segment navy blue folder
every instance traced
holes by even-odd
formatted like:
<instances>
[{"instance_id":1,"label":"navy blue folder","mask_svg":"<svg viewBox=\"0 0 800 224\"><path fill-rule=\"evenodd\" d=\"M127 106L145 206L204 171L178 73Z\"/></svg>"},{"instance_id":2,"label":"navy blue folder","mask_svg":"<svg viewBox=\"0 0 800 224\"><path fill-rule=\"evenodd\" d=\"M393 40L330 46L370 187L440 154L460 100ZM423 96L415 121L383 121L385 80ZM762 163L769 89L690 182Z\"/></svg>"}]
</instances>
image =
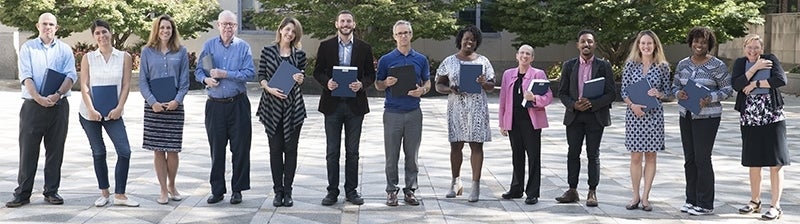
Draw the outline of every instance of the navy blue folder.
<instances>
[{"instance_id":1,"label":"navy blue folder","mask_svg":"<svg viewBox=\"0 0 800 224\"><path fill-rule=\"evenodd\" d=\"M164 77L162 78L152 79L149 81L150 87L151 92L159 103L165 103L174 100L177 94L177 88L175 82L175 77Z\"/></svg>"},{"instance_id":2,"label":"navy blue folder","mask_svg":"<svg viewBox=\"0 0 800 224\"><path fill-rule=\"evenodd\" d=\"M701 110L699 103L701 99L706 97L710 94L711 90L707 87L701 84L697 83L690 79L689 79L683 89L686 93L688 95L688 99L684 100L679 100L678 103L682 106L688 110L693 114L699 114Z\"/></svg>"},{"instance_id":3,"label":"navy blue folder","mask_svg":"<svg viewBox=\"0 0 800 224\"><path fill-rule=\"evenodd\" d=\"M768 79L770 76L771 70L769 69L762 69L757 71L751 79L751 81L764 80ZM769 93L769 89L767 88L755 88L749 93L752 94L767 94ZM754 64L749 62L746 62L746 66L745 70L749 70L752 66Z\"/></svg>"},{"instance_id":4,"label":"navy blue folder","mask_svg":"<svg viewBox=\"0 0 800 224\"><path fill-rule=\"evenodd\" d=\"M331 95L338 97L345 97L352 98L356 96L356 92L354 92L349 88L349 84L355 82L358 72L356 67L342 66L333 66L333 75L332 79L339 85L336 89L332 90ZM361 88L366 88L365 86Z\"/></svg>"},{"instance_id":5,"label":"navy blue folder","mask_svg":"<svg viewBox=\"0 0 800 224\"><path fill-rule=\"evenodd\" d=\"M94 109L98 111L103 117L108 117L111 110L117 107L118 103L118 94L116 85L105 85L101 86L92 86L92 102Z\"/></svg>"},{"instance_id":6,"label":"navy blue folder","mask_svg":"<svg viewBox=\"0 0 800 224\"><path fill-rule=\"evenodd\" d=\"M649 82L645 78L641 78L640 80L626 87L626 91L630 100L635 104L643 105L647 107L642 110L647 111L651 109L659 107L660 105L659 101L654 97L647 94L648 91L652 88Z\"/></svg>"},{"instance_id":7,"label":"navy blue folder","mask_svg":"<svg viewBox=\"0 0 800 224\"><path fill-rule=\"evenodd\" d=\"M460 64L459 81L459 88L458 86L460 92L471 93L481 93L481 88L480 84L476 81L479 76L483 73L483 64Z\"/></svg>"},{"instance_id":8,"label":"navy blue folder","mask_svg":"<svg viewBox=\"0 0 800 224\"><path fill-rule=\"evenodd\" d=\"M604 93L605 82L605 78L604 77L601 77L589 80L588 80L584 83L582 96L583 98L592 99L596 99L603 95Z\"/></svg>"},{"instance_id":9,"label":"navy blue folder","mask_svg":"<svg viewBox=\"0 0 800 224\"><path fill-rule=\"evenodd\" d=\"M45 97L50 95L56 93L63 83L66 77L66 75L51 69L47 69L47 72L44 78L42 87L39 92L40 95Z\"/></svg>"},{"instance_id":10,"label":"navy blue folder","mask_svg":"<svg viewBox=\"0 0 800 224\"><path fill-rule=\"evenodd\" d=\"M413 65L404 65L390 68L387 75L397 78L397 82L392 86L390 90L393 97L407 96L409 91L413 90L417 88L417 75Z\"/></svg>"},{"instance_id":11,"label":"navy blue folder","mask_svg":"<svg viewBox=\"0 0 800 224\"><path fill-rule=\"evenodd\" d=\"M545 95L550 88L550 84L549 80L543 79L533 79L529 85L527 89L531 91L534 95L538 95L542 96ZM534 102L523 99L522 104L523 106L527 108L532 107L534 106ZM524 93L522 93L523 95L524 97Z\"/></svg>"},{"instance_id":12,"label":"navy blue folder","mask_svg":"<svg viewBox=\"0 0 800 224\"><path fill-rule=\"evenodd\" d=\"M277 88L283 91L284 94L289 94L291 90L295 84L295 80L293 79L293 75L302 72L287 61L283 60L280 64L271 78L268 83L268 87Z\"/></svg>"}]
</instances>

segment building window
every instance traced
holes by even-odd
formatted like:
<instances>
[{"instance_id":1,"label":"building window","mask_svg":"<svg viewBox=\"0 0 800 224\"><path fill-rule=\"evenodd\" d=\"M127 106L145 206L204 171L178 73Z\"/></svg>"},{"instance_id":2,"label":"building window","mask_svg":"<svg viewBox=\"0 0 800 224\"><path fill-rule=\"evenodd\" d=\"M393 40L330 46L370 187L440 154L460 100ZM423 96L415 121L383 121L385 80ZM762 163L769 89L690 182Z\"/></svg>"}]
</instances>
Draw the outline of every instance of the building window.
<instances>
[{"instance_id":1,"label":"building window","mask_svg":"<svg viewBox=\"0 0 800 224\"><path fill-rule=\"evenodd\" d=\"M240 20L239 25L240 23L240 31L255 31L259 30L252 21L253 17L257 11L260 11L260 3L256 0L240 0L240 6L239 4L240 9L239 13Z\"/></svg>"},{"instance_id":2,"label":"building window","mask_svg":"<svg viewBox=\"0 0 800 224\"><path fill-rule=\"evenodd\" d=\"M487 15L486 5L491 3L491 1L483 0L482 3L477 4L473 7L468 8L458 12L458 17L459 23L464 24L473 24L479 27L484 34L489 33L498 33L487 20L483 18Z\"/></svg>"}]
</instances>

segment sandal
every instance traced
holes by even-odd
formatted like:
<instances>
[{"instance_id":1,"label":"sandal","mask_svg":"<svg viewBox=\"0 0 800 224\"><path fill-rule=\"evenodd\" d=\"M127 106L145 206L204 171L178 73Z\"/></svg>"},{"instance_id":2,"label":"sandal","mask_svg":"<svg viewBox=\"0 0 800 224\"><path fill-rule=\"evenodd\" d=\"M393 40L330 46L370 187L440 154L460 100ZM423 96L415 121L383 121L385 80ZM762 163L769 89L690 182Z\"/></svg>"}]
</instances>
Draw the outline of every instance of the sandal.
<instances>
[{"instance_id":1,"label":"sandal","mask_svg":"<svg viewBox=\"0 0 800 224\"><path fill-rule=\"evenodd\" d=\"M760 213L761 209L761 201L757 202L751 200L747 205L739 209L738 210L740 214L749 214L754 212L756 213Z\"/></svg>"},{"instance_id":2,"label":"sandal","mask_svg":"<svg viewBox=\"0 0 800 224\"><path fill-rule=\"evenodd\" d=\"M779 208L773 207L771 205L771 207L766 213L761 216L763 220L769 220L780 219L780 218L782 214L782 209L778 207Z\"/></svg>"}]
</instances>

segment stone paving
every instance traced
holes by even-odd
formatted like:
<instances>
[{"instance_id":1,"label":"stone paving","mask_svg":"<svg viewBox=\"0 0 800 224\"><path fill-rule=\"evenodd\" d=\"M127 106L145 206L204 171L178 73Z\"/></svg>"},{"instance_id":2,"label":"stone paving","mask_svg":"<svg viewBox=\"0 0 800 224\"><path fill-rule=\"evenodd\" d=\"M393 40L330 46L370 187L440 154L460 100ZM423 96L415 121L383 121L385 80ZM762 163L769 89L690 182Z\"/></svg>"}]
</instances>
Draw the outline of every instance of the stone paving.
<instances>
[{"instance_id":1,"label":"stone paving","mask_svg":"<svg viewBox=\"0 0 800 224\"><path fill-rule=\"evenodd\" d=\"M237 205L228 204L229 193L222 203L210 205L204 201L211 194L208 182L210 157L203 121L205 94L201 91L192 91L186 98L186 120L184 146L177 180L179 189L185 197L183 201L160 205L156 203L159 192L150 152L141 149L143 101L138 92L131 92L124 116L133 152L127 190L128 195L141 203L141 207L133 208L112 206L94 207L93 202L99 194L93 170L89 146L78 120L79 92L74 92L69 99L71 104L70 124L59 193L65 198L65 205L50 205L42 200L44 152L41 156L31 204L18 208L0 208L0 222L9 223L757 223L761 214L741 215L735 211L749 200L748 170L740 165L740 136L737 113L733 110L733 101L724 102L725 111L713 154L716 177L715 215L696 217L678 211L684 200L683 159L677 121L677 103L666 103L667 150L659 154L658 170L650 200L655 209L651 212L639 210L627 211L624 206L630 198L629 155L624 146L624 105L618 101L612 108L613 125L606 128L601 147L601 182L598 188L599 207L591 208L581 203L557 204L553 198L560 195L566 187L566 141L562 122L564 108L557 100L547 108L551 127L543 131L541 199L537 205L525 205L523 199L503 200L499 195L507 190L511 177L510 143L497 130L497 96L490 97L493 141L485 144L485 158L481 183L481 201L474 203L466 202L466 196L471 192L470 184L465 184L464 196L453 199L444 198L450 182L449 145L447 141L446 98L441 96L422 99L422 109L424 118L423 139L419 155L419 187L417 194L422 204L418 206L407 206L402 201L398 207L386 207L382 124L383 98L370 98L371 113L365 116L360 153L360 180L359 190L367 202L359 207L345 202L342 195L334 206L323 206L319 203L326 193L325 142L322 114L316 111L319 96L305 95L308 114L301 136L293 207L273 207L266 135L256 117L251 117L254 129L251 156L251 190L243 192L244 202ZM19 91L0 91L0 119L3 127L0 131L0 194L3 201L11 199L16 182L18 158ZM786 167L782 205L785 215L777 222L800 223L800 181L796 177L799 170L796 165ZM789 148L794 151L800 145L800 100L793 96L786 96L786 108ZM465 162L462 168L463 183L470 183L469 147L465 147ZM770 201L768 172L764 171L762 199L766 204ZM580 177L579 193L584 200L587 190L585 164ZM254 114L258 103L258 90L252 87L249 95ZM109 150L109 165L113 166L116 156ZM585 152L581 158L586 165ZM114 147L107 141L109 149Z\"/></svg>"}]
</instances>

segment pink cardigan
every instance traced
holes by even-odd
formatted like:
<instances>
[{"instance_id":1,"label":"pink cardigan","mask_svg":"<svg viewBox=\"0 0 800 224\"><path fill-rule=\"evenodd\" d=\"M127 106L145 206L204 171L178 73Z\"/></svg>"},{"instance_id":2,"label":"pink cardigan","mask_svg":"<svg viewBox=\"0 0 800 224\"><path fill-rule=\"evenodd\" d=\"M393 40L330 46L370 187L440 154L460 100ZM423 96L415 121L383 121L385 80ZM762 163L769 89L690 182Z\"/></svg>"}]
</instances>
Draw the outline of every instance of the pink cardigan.
<instances>
[{"instance_id":1,"label":"pink cardigan","mask_svg":"<svg viewBox=\"0 0 800 224\"><path fill-rule=\"evenodd\" d=\"M520 104L522 102L512 102L513 100L514 88L513 87L518 75L518 68L512 68L505 71L503 75L499 99L499 126L501 130L511 130L512 124L512 118L513 106ZM553 95L551 90L550 90L543 96L538 96L533 108L528 108L528 113L531 119L534 129L541 129L549 126L545 108L548 105L552 102ZM522 85L525 89L533 79L547 79L547 78L543 70L531 67L530 67L523 78Z\"/></svg>"}]
</instances>

